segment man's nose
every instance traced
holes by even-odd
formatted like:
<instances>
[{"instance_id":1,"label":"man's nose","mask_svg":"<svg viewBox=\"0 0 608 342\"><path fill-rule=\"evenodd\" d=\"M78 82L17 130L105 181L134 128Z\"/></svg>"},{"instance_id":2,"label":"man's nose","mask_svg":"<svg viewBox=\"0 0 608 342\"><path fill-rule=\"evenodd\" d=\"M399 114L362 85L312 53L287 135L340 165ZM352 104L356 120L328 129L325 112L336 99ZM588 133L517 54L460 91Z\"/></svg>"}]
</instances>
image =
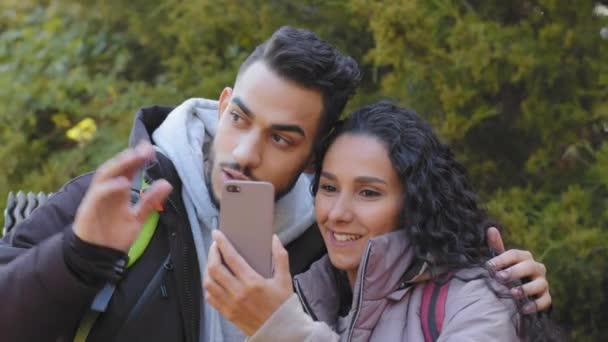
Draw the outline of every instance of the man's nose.
<instances>
[{"instance_id":1,"label":"man's nose","mask_svg":"<svg viewBox=\"0 0 608 342\"><path fill-rule=\"evenodd\" d=\"M259 132L252 131L242 136L232 154L235 161L240 165L243 170L252 169L258 167L262 161L262 149L263 145L262 136Z\"/></svg>"}]
</instances>

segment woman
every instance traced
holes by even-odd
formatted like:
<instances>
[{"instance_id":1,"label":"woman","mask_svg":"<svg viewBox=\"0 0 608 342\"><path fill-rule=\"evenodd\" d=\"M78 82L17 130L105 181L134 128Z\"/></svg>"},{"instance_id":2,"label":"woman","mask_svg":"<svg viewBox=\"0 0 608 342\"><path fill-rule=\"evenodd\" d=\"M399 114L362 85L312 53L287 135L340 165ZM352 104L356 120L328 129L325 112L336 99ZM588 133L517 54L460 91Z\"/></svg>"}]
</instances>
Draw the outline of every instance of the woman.
<instances>
[{"instance_id":1,"label":"woman","mask_svg":"<svg viewBox=\"0 0 608 342\"><path fill-rule=\"evenodd\" d=\"M539 326L528 322L537 318L518 314L518 307L506 288L496 282L483 266L492 255L485 242L485 217L461 166L454 159L450 150L439 142L429 126L413 112L386 102L381 102L358 110L343 125L339 126L318 154L322 163L316 174L313 186L317 221L329 254L312 265L310 270L294 278L295 294L287 298L289 282L284 282L273 300L274 312L263 324L250 330L251 341L283 340L288 341L421 341L438 339L444 341L516 341L535 332L527 328ZM431 283L447 289L447 298L439 305L422 304L423 294ZM207 299L211 305L218 306L217 289L208 286ZM431 318L444 323L429 327L425 311L443 310ZM216 233L215 238L225 239ZM238 313L228 318L234 320Z\"/></svg>"}]
</instances>

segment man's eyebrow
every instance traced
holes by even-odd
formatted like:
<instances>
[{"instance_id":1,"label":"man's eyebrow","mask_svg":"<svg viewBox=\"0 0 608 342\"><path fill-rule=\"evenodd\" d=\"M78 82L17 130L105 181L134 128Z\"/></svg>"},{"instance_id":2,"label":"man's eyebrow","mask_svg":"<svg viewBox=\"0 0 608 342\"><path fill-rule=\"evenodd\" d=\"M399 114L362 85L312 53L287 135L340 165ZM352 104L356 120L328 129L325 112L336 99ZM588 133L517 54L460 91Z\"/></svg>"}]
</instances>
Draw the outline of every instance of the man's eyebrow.
<instances>
[{"instance_id":1,"label":"man's eyebrow","mask_svg":"<svg viewBox=\"0 0 608 342\"><path fill-rule=\"evenodd\" d=\"M301 127L297 125L279 124L271 124L271 129L279 131L294 132L299 134L304 137L306 136L304 131Z\"/></svg>"},{"instance_id":2,"label":"man's eyebrow","mask_svg":"<svg viewBox=\"0 0 608 342\"><path fill-rule=\"evenodd\" d=\"M232 102L236 104L248 117L252 118L255 116L252 112L238 96L236 96L232 98Z\"/></svg>"},{"instance_id":3,"label":"man's eyebrow","mask_svg":"<svg viewBox=\"0 0 608 342\"><path fill-rule=\"evenodd\" d=\"M304 137L307 137L304 131L299 125L283 124L271 124L270 128L277 131L281 131L292 132L297 133ZM244 113L244 114L253 119L256 116L252 112L243 101L240 97L236 96L232 98L232 102L236 104Z\"/></svg>"}]
</instances>

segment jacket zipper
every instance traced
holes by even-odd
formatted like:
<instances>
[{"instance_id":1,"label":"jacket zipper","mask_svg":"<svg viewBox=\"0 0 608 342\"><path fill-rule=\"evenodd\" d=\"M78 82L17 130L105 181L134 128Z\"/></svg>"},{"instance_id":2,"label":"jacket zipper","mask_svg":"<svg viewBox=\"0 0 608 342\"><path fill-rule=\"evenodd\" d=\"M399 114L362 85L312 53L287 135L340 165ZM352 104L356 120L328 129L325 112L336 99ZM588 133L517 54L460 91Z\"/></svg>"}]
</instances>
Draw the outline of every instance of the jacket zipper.
<instances>
[{"instance_id":1,"label":"jacket zipper","mask_svg":"<svg viewBox=\"0 0 608 342\"><path fill-rule=\"evenodd\" d=\"M362 260L361 272L358 276L358 292L357 290L358 295L356 299L356 309L353 315L349 329L348 337L347 342L351 341L354 329L354 326L358 318L360 311L363 294L363 279L365 272L366 274L367 265L371 248L369 240Z\"/></svg>"},{"instance_id":2,"label":"jacket zipper","mask_svg":"<svg viewBox=\"0 0 608 342\"><path fill-rule=\"evenodd\" d=\"M181 247L182 247L183 268L184 274L183 282L184 286L184 293L188 304L191 309L190 326L191 330L191 341L197 341L197 336L194 335L196 330L195 324L197 324L194 315L194 310L191 310L194 306L194 302L193 295L191 289L191 284L190 280L188 276L190 273L188 259L188 252L189 246L184 242ZM181 219L184 226L190 226L183 223L186 222L174 202L169 198L168 201L176 212L177 216Z\"/></svg>"},{"instance_id":3,"label":"jacket zipper","mask_svg":"<svg viewBox=\"0 0 608 342\"><path fill-rule=\"evenodd\" d=\"M296 278L294 281L295 282L295 286L296 292L299 298L304 310L314 321L318 320L312 309L303 294L300 283Z\"/></svg>"},{"instance_id":4,"label":"jacket zipper","mask_svg":"<svg viewBox=\"0 0 608 342\"><path fill-rule=\"evenodd\" d=\"M162 280L160 289L161 293L161 296L166 299L169 297L167 287L166 285L167 281L168 273L172 271L174 267L171 259L169 256L169 259L164 263L163 268L165 269L165 273Z\"/></svg>"},{"instance_id":5,"label":"jacket zipper","mask_svg":"<svg viewBox=\"0 0 608 342\"><path fill-rule=\"evenodd\" d=\"M120 336L125 327L129 325L133 319L135 319L141 312L143 308L148 301L154 294L160 284L161 297L168 298L168 294L167 297L163 294L168 293L165 285L168 269L166 265L171 262L171 257L169 253L164 262L155 273L149 283L145 288L141 296L136 302L128 314L126 319L116 335L116 336Z\"/></svg>"}]
</instances>

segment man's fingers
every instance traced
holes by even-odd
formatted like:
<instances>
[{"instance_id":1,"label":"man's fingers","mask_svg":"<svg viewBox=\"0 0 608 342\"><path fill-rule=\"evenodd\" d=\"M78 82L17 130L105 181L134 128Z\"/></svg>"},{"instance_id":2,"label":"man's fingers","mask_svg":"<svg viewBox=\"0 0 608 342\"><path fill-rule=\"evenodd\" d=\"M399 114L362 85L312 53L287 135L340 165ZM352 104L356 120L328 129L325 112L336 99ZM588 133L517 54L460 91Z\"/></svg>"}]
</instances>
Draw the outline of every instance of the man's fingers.
<instances>
[{"instance_id":1,"label":"man's fingers","mask_svg":"<svg viewBox=\"0 0 608 342\"><path fill-rule=\"evenodd\" d=\"M496 274L499 280L506 282L518 280L524 278L529 278L533 280L545 276L544 265L536 262L532 260L528 260L515 264L515 265L498 272Z\"/></svg>"},{"instance_id":2,"label":"man's fingers","mask_svg":"<svg viewBox=\"0 0 608 342\"><path fill-rule=\"evenodd\" d=\"M107 180L100 184L98 183L96 187L92 187L88 195L89 199L94 198L97 200L101 200L105 201L110 199L111 197L122 196L125 198L129 198L130 184L130 180L125 177L117 177ZM113 202L117 201L115 198Z\"/></svg>"},{"instance_id":3,"label":"man's fingers","mask_svg":"<svg viewBox=\"0 0 608 342\"><path fill-rule=\"evenodd\" d=\"M161 179L152 183L150 187L146 189L146 190L133 208L133 211L138 220L143 223L146 219L150 212L156 208L163 203L172 190L172 186L165 179Z\"/></svg>"},{"instance_id":4,"label":"man's fingers","mask_svg":"<svg viewBox=\"0 0 608 342\"><path fill-rule=\"evenodd\" d=\"M488 265L495 270L500 270L505 268L516 264L526 260L533 260L532 254L528 251L519 250L515 249L511 249L495 257L488 261Z\"/></svg>"},{"instance_id":5,"label":"man's fingers","mask_svg":"<svg viewBox=\"0 0 608 342\"><path fill-rule=\"evenodd\" d=\"M547 291L546 293L534 301L536 310L540 312L549 309L550 306L552 302L551 294Z\"/></svg>"},{"instance_id":6,"label":"man's fingers","mask_svg":"<svg viewBox=\"0 0 608 342\"><path fill-rule=\"evenodd\" d=\"M534 298L542 296L548 289L548 281L544 278L539 278L534 280L517 287L511 289L511 292L514 297L520 299L525 297Z\"/></svg>"},{"instance_id":7,"label":"man's fingers","mask_svg":"<svg viewBox=\"0 0 608 342\"><path fill-rule=\"evenodd\" d=\"M234 248L222 232L218 230L213 230L212 235L213 239L216 243L221 256L231 272L240 280L247 283L256 278L257 277L262 277L254 271L250 266Z\"/></svg>"},{"instance_id":8,"label":"man's fingers","mask_svg":"<svg viewBox=\"0 0 608 342\"><path fill-rule=\"evenodd\" d=\"M136 174L137 170L143 166L145 162L154 158L155 151L151 144L147 142L143 142L133 149L128 149L122 152L102 165L97 171L94 178L94 182L100 182L119 176L124 176L130 179Z\"/></svg>"},{"instance_id":9,"label":"man's fingers","mask_svg":"<svg viewBox=\"0 0 608 342\"><path fill-rule=\"evenodd\" d=\"M289 266L289 259L288 254L279 239L277 235L273 235L272 248L273 261L274 269L274 277L287 278L291 279L290 271Z\"/></svg>"},{"instance_id":10,"label":"man's fingers","mask_svg":"<svg viewBox=\"0 0 608 342\"><path fill-rule=\"evenodd\" d=\"M499 231L496 227L490 227L487 231L486 236L489 247L493 249L497 254L501 254L505 251L504 244L501 235Z\"/></svg>"},{"instance_id":11,"label":"man's fingers","mask_svg":"<svg viewBox=\"0 0 608 342\"><path fill-rule=\"evenodd\" d=\"M552 300L549 292L545 292L545 294L534 301L530 301L523 305L522 310L524 314L532 314L537 312L541 312L546 310L550 307Z\"/></svg>"}]
</instances>

